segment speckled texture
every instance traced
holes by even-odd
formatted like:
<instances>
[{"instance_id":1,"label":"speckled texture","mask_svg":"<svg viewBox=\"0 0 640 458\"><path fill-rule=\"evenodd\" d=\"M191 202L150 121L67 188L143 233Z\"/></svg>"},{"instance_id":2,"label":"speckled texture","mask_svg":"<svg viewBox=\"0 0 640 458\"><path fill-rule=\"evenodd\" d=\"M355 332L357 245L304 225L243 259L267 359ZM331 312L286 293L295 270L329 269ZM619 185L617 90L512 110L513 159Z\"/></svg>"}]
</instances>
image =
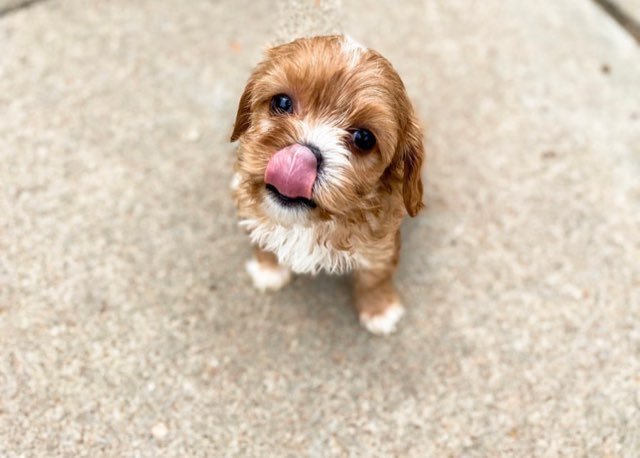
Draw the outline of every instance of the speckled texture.
<instances>
[{"instance_id":1,"label":"speckled texture","mask_svg":"<svg viewBox=\"0 0 640 458\"><path fill-rule=\"evenodd\" d=\"M283 292L263 295L253 291L243 267L251 252L245 237L237 228L228 191L234 150L227 142L240 91L264 44L274 39L275 10L269 2L180 0L48 1L0 19L0 456L326 456L330 455L463 456L635 456L640 443L640 50L595 4L581 0L529 2L510 0L427 2L345 2L344 28L358 40L380 50L395 63L428 126L427 211L405 225L402 263L397 279L409 311L396 336L381 340L361 330L351 306L347 280L339 277L298 278Z\"/></svg>"},{"instance_id":2,"label":"speckled texture","mask_svg":"<svg viewBox=\"0 0 640 458\"><path fill-rule=\"evenodd\" d=\"M277 15L276 29L272 32L274 33L273 44L285 43L302 36L311 35L326 35L339 34L343 32L344 10L342 0L276 0L274 3L276 7Z\"/></svg>"}]
</instances>

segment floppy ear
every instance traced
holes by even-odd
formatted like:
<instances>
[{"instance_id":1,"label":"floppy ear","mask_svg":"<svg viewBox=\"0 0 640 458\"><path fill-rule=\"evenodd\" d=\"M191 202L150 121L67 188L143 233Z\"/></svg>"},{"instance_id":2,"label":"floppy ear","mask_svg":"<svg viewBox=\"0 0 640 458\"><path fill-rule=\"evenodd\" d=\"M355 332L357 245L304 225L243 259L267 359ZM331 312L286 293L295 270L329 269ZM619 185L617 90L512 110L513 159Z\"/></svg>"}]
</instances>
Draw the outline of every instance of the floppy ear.
<instances>
[{"instance_id":1,"label":"floppy ear","mask_svg":"<svg viewBox=\"0 0 640 458\"><path fill-rule=\"evenodd\" d=\"M245 88L240 100L237 112L233 130L230 140L232 142L236 141L250 126L251 100L253 89L253 79L250 79Z\"/></svg>"},{"instance_id":2,"label":"floppy ear","mask_svg":"<svg viewBox=\"0 0 640 458\"><path fill-rule=\"evenodd\" d=\"M403 168L403 198L405 206L409 215L413 218L424 206L422 201L423 195L423 186L421 172L424 156L424 152L423 135L422 130L414 114L412 114L407 124L402 154Z\"/></svg>"}]
</instances>

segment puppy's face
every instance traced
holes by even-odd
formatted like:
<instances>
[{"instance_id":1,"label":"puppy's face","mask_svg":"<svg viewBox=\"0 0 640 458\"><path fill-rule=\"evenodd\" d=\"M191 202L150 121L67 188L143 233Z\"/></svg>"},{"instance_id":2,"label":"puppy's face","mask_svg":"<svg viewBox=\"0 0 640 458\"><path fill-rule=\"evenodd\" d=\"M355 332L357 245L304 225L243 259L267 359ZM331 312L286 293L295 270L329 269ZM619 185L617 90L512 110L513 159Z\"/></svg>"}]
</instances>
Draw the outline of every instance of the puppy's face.
<instances>
[{"instance_id":1,"label":"puppy's face","mask_svg":"<svg viewBox=\"0 0 640 458\"><path fill-rule=\"evenodd\" d=\"M420 171L423 155L422 134L400 78L387 60L377 53L362 47L342 36L301 39L269 50L266 58L254 71L241 98L231 141L239 139L238 160L242 194L270 217L280 222L326 220L383 207L382 202L395 199L413 217L422 206L422 186Z\"/></svg>"}]
</instances>

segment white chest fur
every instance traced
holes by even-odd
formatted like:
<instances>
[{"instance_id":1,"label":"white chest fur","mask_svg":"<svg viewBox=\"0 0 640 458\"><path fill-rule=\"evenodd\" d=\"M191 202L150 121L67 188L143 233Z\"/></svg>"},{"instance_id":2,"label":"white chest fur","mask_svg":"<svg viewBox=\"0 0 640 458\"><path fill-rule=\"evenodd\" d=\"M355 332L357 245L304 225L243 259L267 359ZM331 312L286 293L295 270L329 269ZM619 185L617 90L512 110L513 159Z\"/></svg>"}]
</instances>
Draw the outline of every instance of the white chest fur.
<instances>
[{"instance_id":1,"label":"white chest fur","mask_svg":"<svg viewBox=\"0 0 640 458\"><path fill-rule=\"evenodd\" d=\"M323 242L318 235L321 230L316 227L310 227L299 225L294 225L287 227L275 224L260 223L255 220L248 219L240 222L241 226L249 231L249 235L253 243L259 246L263 249L274 253L281 264L287 266L294 272L314 274L324 270L329 273L345 273L357 267L365 264L364 259L357 253L335 249L328 243Z\"/></svg>"}]
</instances>

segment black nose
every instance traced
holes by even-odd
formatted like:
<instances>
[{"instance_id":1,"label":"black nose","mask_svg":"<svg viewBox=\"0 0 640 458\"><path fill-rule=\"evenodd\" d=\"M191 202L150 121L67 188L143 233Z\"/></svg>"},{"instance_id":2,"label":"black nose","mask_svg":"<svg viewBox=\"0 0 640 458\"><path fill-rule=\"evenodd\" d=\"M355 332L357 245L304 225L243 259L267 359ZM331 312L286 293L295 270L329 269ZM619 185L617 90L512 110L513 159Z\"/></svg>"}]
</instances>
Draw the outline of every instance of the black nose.
<instances>
[{"instance_id":1,"label":"black nose","mask_svg":"<svg viewBox=\"0 0 640 458\"><path fill-rule=\"evenodd\" d=\"M321 153L319 148L313 144L309 143L304 143L303 146L307 147L313 153L316 158L317 162L317 169L319 170L323 161L323 157Z\"/></svg>"}]
</instances>

